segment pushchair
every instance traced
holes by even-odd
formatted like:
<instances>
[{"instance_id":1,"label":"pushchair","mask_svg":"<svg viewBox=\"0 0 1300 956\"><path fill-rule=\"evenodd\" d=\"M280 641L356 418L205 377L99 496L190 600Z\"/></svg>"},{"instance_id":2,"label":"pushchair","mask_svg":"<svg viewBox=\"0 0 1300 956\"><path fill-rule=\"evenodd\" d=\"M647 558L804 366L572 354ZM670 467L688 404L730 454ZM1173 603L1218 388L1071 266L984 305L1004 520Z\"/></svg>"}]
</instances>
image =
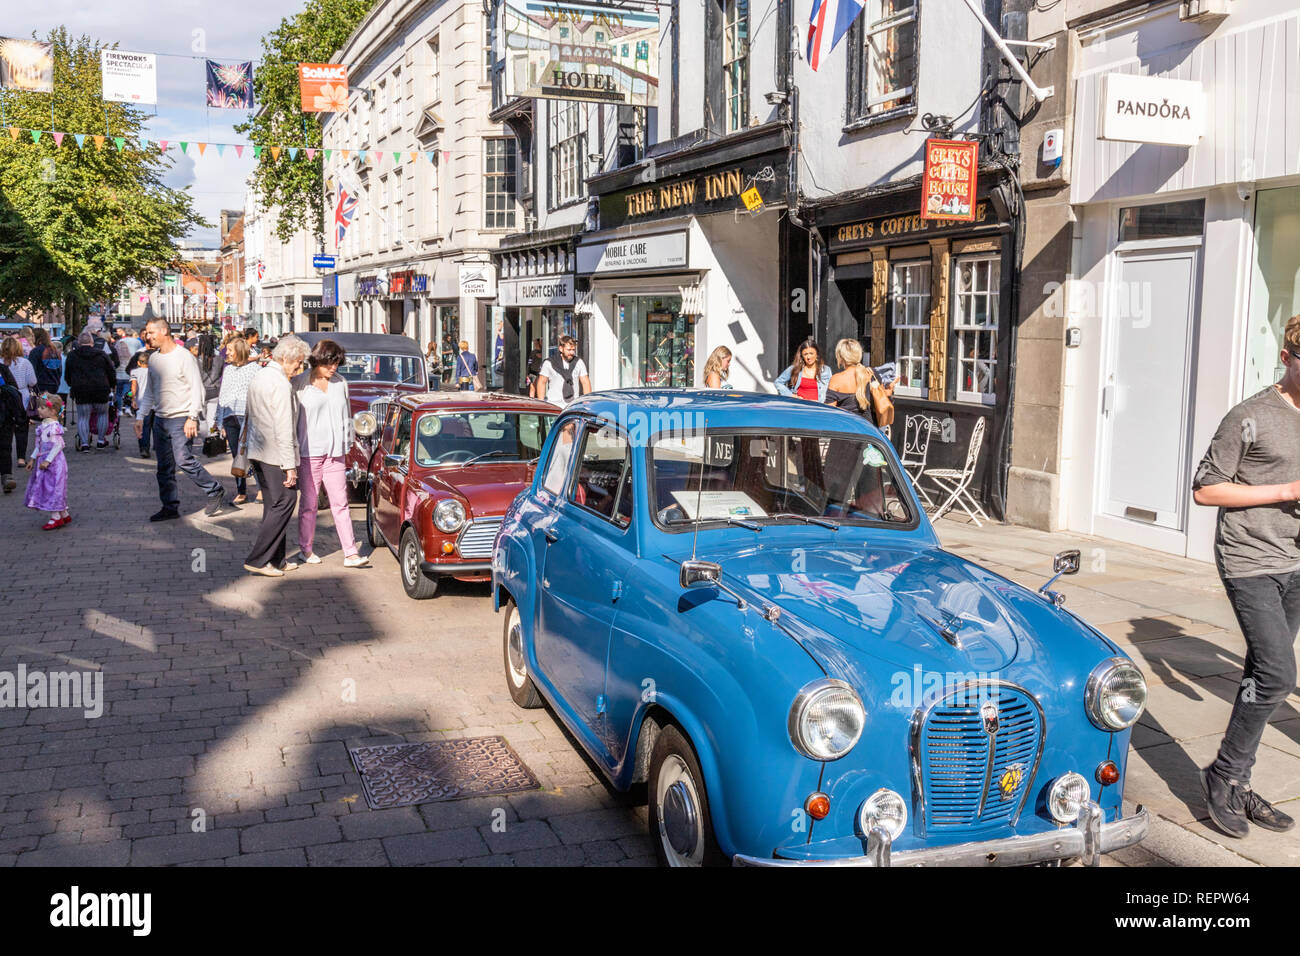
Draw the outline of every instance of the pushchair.
<instances>
[{"instance_id":1,"label":"pushchair","mask_svg":"<svg viewBox=\"0 0 1300 956\"><path fill-rule=\"evenodd\" d=\"M114 402L110 400L108 404L108 419L110 436L109 439L114 450L119 450L121 446L120 423L121 415Z\"/></svg>"}]
</instances>

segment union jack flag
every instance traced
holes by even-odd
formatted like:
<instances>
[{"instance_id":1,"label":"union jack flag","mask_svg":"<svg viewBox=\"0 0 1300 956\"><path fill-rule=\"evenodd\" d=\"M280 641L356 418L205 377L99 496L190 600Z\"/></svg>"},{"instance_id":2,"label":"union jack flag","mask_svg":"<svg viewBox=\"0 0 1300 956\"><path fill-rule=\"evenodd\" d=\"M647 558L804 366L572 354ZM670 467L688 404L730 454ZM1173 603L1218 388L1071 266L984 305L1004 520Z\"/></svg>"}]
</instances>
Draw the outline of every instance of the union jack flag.
<instances>
[{"instance_id":1,"label":"union jack flag","mask_svg":"<svg viewBox=\"0 0 1300 956\"><path fill-rule=\"evenodd\" d=\"M264 278L265 270L265 264L262 260L258 260L256 267L256 275L259 282Z\"/></svg>"},{"instance_id":2,"label":"union jack flag","mask_svg":"<svg viewBox=\"0 0 1300 956\"><path fill-rule=\"evenodd\" d=\"M829 54L840 41L864 7L866 0L813 0L807 43L807 61L815 72L819 67L823 54Z\"/></svg>"},{"instance_id":3,"label":"union jack flag","mask_svg":"<svg viewBox=\"0 0 1300 956\"><path fill-rule=\"evenodd\" d=\"M340 187L338 202L335 210L334 221L336 233L336 248L341 246L346 231L356 211L358 203L358 198L348 193L346 189Z\"/></svg>"}]
</instances>

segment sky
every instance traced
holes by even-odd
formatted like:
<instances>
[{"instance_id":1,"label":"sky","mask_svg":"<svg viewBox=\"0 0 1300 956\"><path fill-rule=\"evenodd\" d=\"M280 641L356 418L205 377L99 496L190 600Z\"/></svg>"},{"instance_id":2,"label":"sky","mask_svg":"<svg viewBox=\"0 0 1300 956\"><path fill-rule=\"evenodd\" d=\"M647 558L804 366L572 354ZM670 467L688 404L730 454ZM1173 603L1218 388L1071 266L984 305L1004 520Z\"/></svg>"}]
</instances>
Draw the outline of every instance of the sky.
<instances>
[{"instance_id":1,"label":"sky","mask_svg":"<svg viewBox=\"0 0 1300 956\"><path fill-rule=\"evenodd\" d=\"M232 127L249 116L244 111L208 109L205 102L205 59L235 62L261 59L261 37L303 6L300 0L102 0L41 0L37 3L5 0L6 12L0 16L0 36L25 38L63 24L75 35L86 34L106 45L116 42L121 50L158 54L158 114L147 121L143 135L155 140L198 142L244 142ZM217 246L219 210L244 208L245 181L254 167L250 149L239 159L229 147L220 158L212 147L200 157L192 146L186 156L173 146L168 152L174 164L166 180L170 187L190 187L198 212L214 226L209 230L198 230L189 237L206 245Z\"/></svg>"}]
</instances>

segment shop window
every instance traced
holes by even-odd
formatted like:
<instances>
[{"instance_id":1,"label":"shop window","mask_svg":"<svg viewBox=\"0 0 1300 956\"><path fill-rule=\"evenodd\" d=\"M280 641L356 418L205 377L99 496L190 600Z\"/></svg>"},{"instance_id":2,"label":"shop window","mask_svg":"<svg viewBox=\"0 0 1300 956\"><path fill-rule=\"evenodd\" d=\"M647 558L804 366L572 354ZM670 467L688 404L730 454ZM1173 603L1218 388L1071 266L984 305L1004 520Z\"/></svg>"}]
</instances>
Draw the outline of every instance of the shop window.
<instances>
[{"instance_id":1,"label":"shop window","mask_svg":"<svg viewBox=\"0 0 1300 956\"><path fill-rule=\"evenodd\" d=\"M995 381L999 306L1000 260L996 255L959 257L954 264L952 315L953 344L949 362L956 370L956 400L992 404L995 400Z\"/></svg>"},{"instance_id":2,"label":"shop window","mask_svg":"<svg viewBox=\"0 0 1300 956\"><path fill-rule=\"evenodd\" d=\"M748 126L749 102L749 49L748 42L749 28L749 0L724 0L723 65L726 105L726 132L732 132Z\"/></svg>"},{"instance_id":3,"label":"shop window","mask_svg":"<svg viewBox=\"0 0 1300 956\"><path fill-rule=\"evenodd\" d=\"M1255 219L1255 250L1252 273L1246 344L1245 396L1249 396L1279 380L1284 370L1279 361L1285 327L1290 317L1300 313L1300 186L1261 190L1257 195Z\"/></svg>"},{"instance_id":4,"label":"shop window","mask_svg":"<svg viewBox=\"0 0 1300 956\"><path fill-rule=\"evenodd\" d=\"M1203 199L1125 207L1120 210L1118 236L1119 242L1201 236L1203 229L1205 204Z\"/></svg>"},{"instance_id":5,"label":"shop window","mask_svg":"<svg viewBox=\"0 0 1300 956\"><path fill-rule=\"evenodd\" d=\"M546 103L550 119L549 142L551 209L583 199L585 195L585 180L587 173L588 110L586 104L575 101L556 101Z\"/></svg>"},{"instance_id":6,"label":"shop window","mask_svg":"<svg viewBox=\"0 0 1300 956\"><path fill-rule=\"evenodd\" d=\"M848 117L850 121L864 120L914 105L916 100L917 32L918 0L868 0L865 9L850 28L848 42Z\"/></svg>"},{"instance_id":7,"label":"shop window","mask_svg":"<svg viewBox=\"0 0 1300 956\"><path fill-rule=\"evenodd\" d=\"M931 267L929 262L901 262L891 264L890 304L894 337L894 356L898 370L897 394L908 396L927 397L930 360L930 307Z\"/></svg>"},{"instance_id":8,"label":"shop window","mask_svg":"<svg viewBox=\"0 0 1300 956\"><path fill-rule=\"evenodd\" d=\"M439 356L443 382L451 382L454 371L455 361L459 351L459 307L455 305L445 305L437 307L437 327L435 331L439 342Z\"/></svg>"},{"instance_id":9,"label":"shop window","mask_svg":"<svg viewBox=\"0 0 1300 956\"><path fill-rule=\"evenodd\" d=\"M690 317L681 314L681 296L616 296L614 302L618 325L619 347L619 387L692 387L694 383L694 327Z\"/></svg>"},{"instance_id":10,"label":"shop window","mask_svg":"<svg viewBox=\"0 0 1300 956\"><path fill-rule=\"evenodd\" d=\"M484 229L502 229L515 227L516 182L517 160L514 137L497 137L484 139Z\"/></svg>"}]
</instances>

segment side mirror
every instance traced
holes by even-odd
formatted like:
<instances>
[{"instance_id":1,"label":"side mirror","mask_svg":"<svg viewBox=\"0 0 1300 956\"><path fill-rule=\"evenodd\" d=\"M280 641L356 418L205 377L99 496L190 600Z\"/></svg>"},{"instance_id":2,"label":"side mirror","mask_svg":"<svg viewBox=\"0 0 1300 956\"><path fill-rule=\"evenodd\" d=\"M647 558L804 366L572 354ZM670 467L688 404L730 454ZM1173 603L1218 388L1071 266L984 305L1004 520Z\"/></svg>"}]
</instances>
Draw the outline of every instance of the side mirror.
<instances>
[{"instance_id":1,"label":"side mirror","mask_svg":"<svg viewBox=\"0 0 1300 956\"><path fill-rule=\"evenodd\" d=\"M721 576L721 568L718 564L701 560L692 559L683 562L680 571L680 585L686 589L714 586L719 584Z\"/></svg>"},{"instance_id":2,"label":"side mirror","mask_svg":"<svg viewBox=\"0 0 1300 956\"><path fill-rule=\"evenodd\" d=\"M1071 549L1055 554L1053 561L1053 572L1058 575L1064 574L1069 575L1077 574L1080 568L1081 554L1080 549Z\"/></svg>"},{"instance_id":3,"label":"side mirror","mask_svg":"<svg viewBox=\"0 0 1300 956\"><path fill-rule=\"evenodd\" d=\"M405 457L401 455L393 453L384 454L384 462L387 467L396 468L401 468L405 466Z\"/></svg>"}]
</instances>

